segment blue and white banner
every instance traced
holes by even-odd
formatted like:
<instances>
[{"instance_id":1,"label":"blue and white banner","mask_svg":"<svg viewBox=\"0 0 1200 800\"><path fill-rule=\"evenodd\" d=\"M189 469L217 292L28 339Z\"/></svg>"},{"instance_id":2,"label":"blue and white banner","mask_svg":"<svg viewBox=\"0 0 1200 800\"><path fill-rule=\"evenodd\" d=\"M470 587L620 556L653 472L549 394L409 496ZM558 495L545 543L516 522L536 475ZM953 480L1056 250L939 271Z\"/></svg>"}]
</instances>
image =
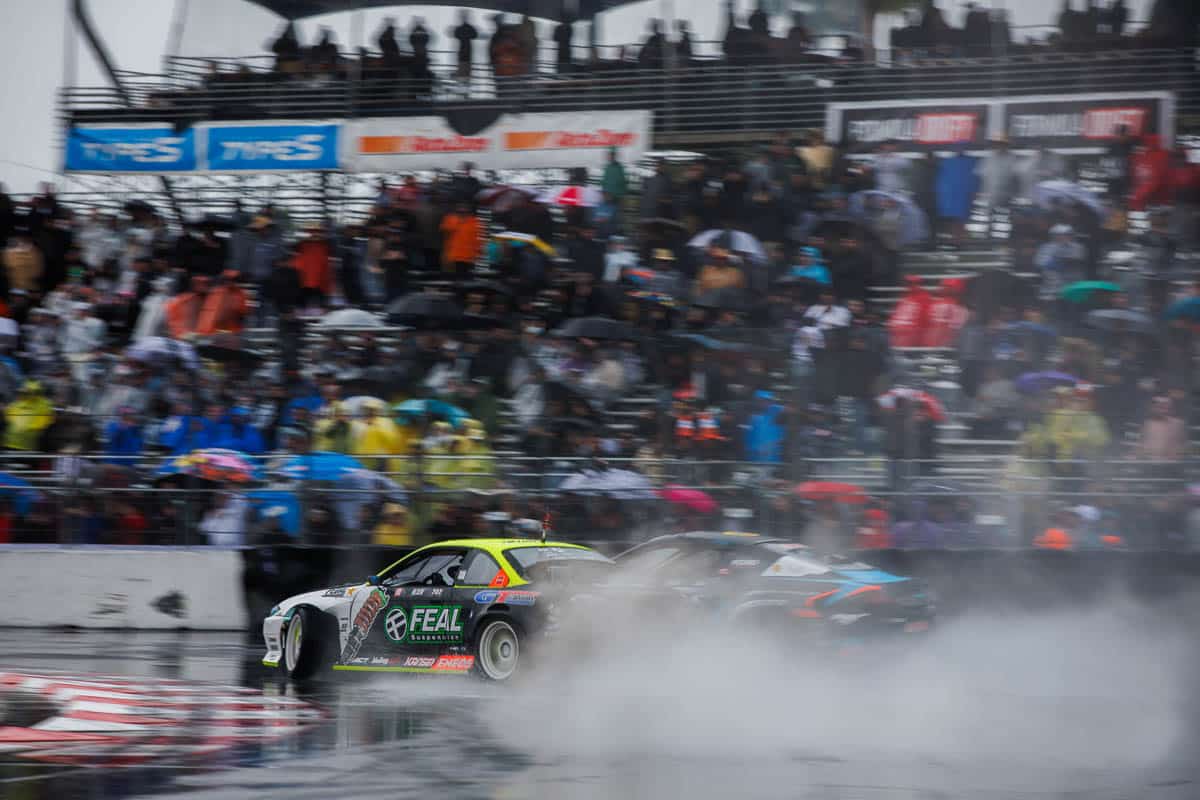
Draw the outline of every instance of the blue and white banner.
<instances>
[{"instance_id":1,"label":"blue and white banner","mask_svg":"<svg viewBox=\"0 0 1200 800\"><path fill-rule=\"evenodd\" d=\"M68 132L64 167L69 171L166 173L195 171L197 165L196 138L193 130L176 131L172 126L163 124L120 126L98 125L73 126Z\"/></svg>"},{"instance_id":2,"label":"blue and white banner","mask_svg":"<svg viewBox=\"0 0 1200 800\"><path fill-rule=\"evenodd\" d=\"M339 125L335 123L294 123L242 124L213 124L200 126L206 133L206 149L205 168L209 171L260 171L333 170L338 168L338 137Z\"/></svg>"}]
</instances>

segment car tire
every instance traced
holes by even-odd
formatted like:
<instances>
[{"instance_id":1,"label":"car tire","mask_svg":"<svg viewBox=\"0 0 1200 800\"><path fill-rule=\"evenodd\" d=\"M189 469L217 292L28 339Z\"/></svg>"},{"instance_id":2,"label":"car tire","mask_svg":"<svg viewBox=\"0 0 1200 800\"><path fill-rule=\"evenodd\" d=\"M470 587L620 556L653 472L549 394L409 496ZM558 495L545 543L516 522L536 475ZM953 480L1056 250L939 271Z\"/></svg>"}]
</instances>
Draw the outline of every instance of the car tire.
<instances>
[{"instance_id":1,"label":"car tire","mask_svg":"<svg viewBox=\"0 0 1200 800\"><path fill-rule=\"evenodd\" d=\"M475 638L474 653L476 674L485 680L492 682L502 682L510 680L518 673L521 662L522 639L518 628L510 621L501 617L490 617L482 623Z\"/></svg>"},{"instance_id":2,"label":"car tire","mask_svg":"<svg viewBox=\"0 0 1200 800\"><path fill-rule=\"evenodd\" d=\"M280 666L288 678L297 681L302 681L312 677L327 659L327 643L321 635L322 626L317 614L306 608L298 608L292 616L283 632L283 650Z\"/></svg>"}]
</instances>

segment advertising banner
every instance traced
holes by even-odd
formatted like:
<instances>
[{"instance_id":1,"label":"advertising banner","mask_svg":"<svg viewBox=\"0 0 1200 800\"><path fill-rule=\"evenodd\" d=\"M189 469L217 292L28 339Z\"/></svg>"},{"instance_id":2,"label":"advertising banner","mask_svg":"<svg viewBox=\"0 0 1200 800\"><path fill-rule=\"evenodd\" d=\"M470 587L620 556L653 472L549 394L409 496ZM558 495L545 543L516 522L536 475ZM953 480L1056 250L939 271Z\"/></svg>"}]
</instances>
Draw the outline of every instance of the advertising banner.
<instances>
[{"instance_id":1,"label":"advertising banner","mask_svg":"<svg viewBox=\"0 0 1200 800\"><path fill-rule=\"evenodd\" d=\"M896 141L902 149L924 151L945 149L957 146L980 147L985 145L992 131L992 106L989 101L977 99L921 102L896 102L831 104L829 112L826 139L848 144L852 150L871 149L885 141Z\"/></svg>"},{"instance_id":2,"label":"advertising banner","mask_svg":"<svg viewBox=\"0 0 1200 800\"><path fill-rule=\"evenodd\" d=\"M1156 133L1166 140L1173 134L1173 102L1170 93L1114 93L1107 95L1069 95L1010 98L1003 106L1003 130L1015 147L1075 148L1093 146L1106 146L1118 137L1123 126L1135 137Z\"/></svg>"},{"instance_id":3,"label":"advertising banner","mask_svg":"<svg viewBox=\"0 0 1200 800\"><path fill-rule=\"evenodd\" d=\"M68 131L65 152L65 167L66 171L163 173L195 171L197 165L196 138L194 130L176 131L169 123L119 126L101 125L72 126Z\"/></svg>"},{"instance_id":4,"label":"advertising banner","mask_svg":"<svg viewBox=\"0 0 1200 800\"><path fill-rule=\"evenodd\" d=\"M1143 92L1135 93L1035 95L992 99L975 97L913 102L862 102L829 104L826 117L826 138L847 144L851 151L870 151L883 141L895 140L903 151L943 150L958 146L984 150L990 140L1005 134L1014 148L1100 151L1118 136L1122 125L1134 135L1159 134L1168 145L1173 139L1174 100L1170 92Z\"/></svg>"},{"instance_id":5,"label":"advertising banner","mask_svg":"<svg viewBox=\"0 0 1200 800\"><path fill-rule=\"evenodd\" d=\"M264 124L243 123L202 125L205 155L203 162L206 171L255 171L333 170L338 168L339 123L321 123L297 122Z\"/></svg>"},{"instance_id":6,"label":"advertising banner","mask_svg":"<svg viewBox=\"0 0 1200 800\"><path fill-rule=\"evenodd\" d=\"M495 122L470 135L459 134L441 117L399 118L376 118L346 123L341 142L341 165L346 171L375 172L455 168L466 160L483 169L603 167L610 147L616 147L623 162L638 161L649 148L651 111L629 111L538 113L500 116Z\"/></svg>"}]
</instances>

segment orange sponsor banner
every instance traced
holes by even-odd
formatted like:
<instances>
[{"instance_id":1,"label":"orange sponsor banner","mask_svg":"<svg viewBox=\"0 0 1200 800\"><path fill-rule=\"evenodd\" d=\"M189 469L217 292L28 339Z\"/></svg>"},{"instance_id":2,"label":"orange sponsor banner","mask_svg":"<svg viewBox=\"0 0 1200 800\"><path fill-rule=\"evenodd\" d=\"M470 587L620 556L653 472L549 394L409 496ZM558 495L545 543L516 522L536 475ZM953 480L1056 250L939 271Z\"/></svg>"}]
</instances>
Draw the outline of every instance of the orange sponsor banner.
<instances>
[{"instance_id":1,"label":"orange sponsor banner","mask_svg":"<svg viewBox=\"0 0 1200 800\"><path fill-rule=\"evenodd\" d=\"M390 155L432 153L473 153L486 152L491 147L491 139L487 137L466 137L457 134L449 136L367 135L359 137L359 145L358 152L363 155Z\"/></svg>"},{"instance_id":2,"label":"orange sponsor banner","mask_svg":"<svg viewBox=\"0 0 1200 800\"><path fill-rule=\"evenodd\" d=\"M636 143L637 134L629 131L614 131L602 129L594 132L556 131L511 131L504 134L503 143L504 149L510 151L539 150L570 148L595 148L628 147Z\"/></svg>"}]
</instances>

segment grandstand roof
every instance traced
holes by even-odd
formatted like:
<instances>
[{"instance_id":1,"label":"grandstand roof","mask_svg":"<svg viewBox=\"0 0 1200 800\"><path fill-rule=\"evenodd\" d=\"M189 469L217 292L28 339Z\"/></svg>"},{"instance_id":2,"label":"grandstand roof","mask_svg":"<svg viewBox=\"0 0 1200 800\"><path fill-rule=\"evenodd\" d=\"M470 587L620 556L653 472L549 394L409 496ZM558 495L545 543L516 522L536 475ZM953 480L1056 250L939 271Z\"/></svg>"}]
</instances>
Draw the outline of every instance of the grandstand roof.
<instances>
[{"instance_id":1,"label":"grandstand roof","mask_svg":"<svg viewBox=\"0 0 1200 800\"><path fill-rule=\"evenodd\" d=\"M578 18L590 18L603 11L635 1L631 0L544 0L429 0L423 3L407 2L403 0L249 0L287 19L300 19L323 14L349 11L372 7L418 5L457 6L517 14L524 14L547 19L559 20L566 16L574 16Z\"/></svg>"}]
</instances>

